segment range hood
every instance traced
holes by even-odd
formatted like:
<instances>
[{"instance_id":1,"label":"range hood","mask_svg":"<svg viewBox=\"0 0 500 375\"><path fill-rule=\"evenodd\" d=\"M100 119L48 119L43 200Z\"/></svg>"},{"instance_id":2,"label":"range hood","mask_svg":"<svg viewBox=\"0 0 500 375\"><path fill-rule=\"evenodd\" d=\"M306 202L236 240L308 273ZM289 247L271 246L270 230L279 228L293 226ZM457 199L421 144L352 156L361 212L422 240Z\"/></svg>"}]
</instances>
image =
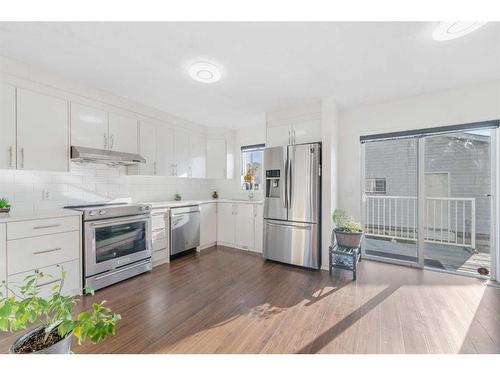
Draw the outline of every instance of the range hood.
<instances>
[{"instance_id":1,"label":"range hood","mask_svg":"<svg viewBox=\"0 0 500 375\"><path fill-rule=\"evenodd\" d=\"M87 163L105 164L111 166L125 166L136 165L147 161L139 154L128 153L113 151L77 146L71 146L71 160L76 162Z\"/></svg>"}]
</instances>

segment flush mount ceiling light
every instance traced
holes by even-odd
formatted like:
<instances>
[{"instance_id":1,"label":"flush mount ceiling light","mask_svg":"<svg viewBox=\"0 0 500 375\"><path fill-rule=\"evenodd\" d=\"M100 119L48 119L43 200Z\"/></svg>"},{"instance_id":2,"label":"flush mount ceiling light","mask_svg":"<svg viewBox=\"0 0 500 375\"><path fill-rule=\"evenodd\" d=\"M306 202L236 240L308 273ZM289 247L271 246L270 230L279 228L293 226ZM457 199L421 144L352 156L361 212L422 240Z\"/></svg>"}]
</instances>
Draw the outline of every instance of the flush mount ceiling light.
<instances>
[{"instance_id":1,"label":"flush mount ceiling light","mask_svg":"<svg viewBox=\"0 0 500 375\"><path fill-rule=\"evenodd\" d=\"M189 73L191 77L198 82L209 83L217 82L221 77L221 73L219 68L213 63L205 61L201 61L193 63L189 66Z\"/></svg>"},{"instance_id":2,"label":"flush mount ceiling light","mask_svg":"<svg viewBox=\"0 0 500 375\"><path fill-rule=\"evenodd\" d=\"M444 41L453 39L458 38L465 35L470 33L478 29L488 22L472 21L455 21L453 22L442 22L437 26L432 35L433 39L437 41Z\"/></svg>"}]
</instances>

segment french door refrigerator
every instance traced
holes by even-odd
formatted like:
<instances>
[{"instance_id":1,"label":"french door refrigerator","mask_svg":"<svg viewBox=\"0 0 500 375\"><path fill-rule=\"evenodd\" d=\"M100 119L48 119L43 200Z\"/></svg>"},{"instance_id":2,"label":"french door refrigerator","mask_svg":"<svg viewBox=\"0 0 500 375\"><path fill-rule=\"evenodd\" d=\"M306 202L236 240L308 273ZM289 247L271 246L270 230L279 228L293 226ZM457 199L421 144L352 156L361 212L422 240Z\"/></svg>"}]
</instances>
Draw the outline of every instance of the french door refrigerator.
<instances>
[{"instance_id":1,"label":"french door refrigerator","mask_svg":"<svg viewBox=\"0 0 500 375\"><path fill-rule=\"evenodd\" d=\"M321 143L316 143L303 144L269 148L264 149L265 191L264 214L264 246L263 253L265 258L285 263L316 269L321 268Z\"/></svg>"}]
</instances>

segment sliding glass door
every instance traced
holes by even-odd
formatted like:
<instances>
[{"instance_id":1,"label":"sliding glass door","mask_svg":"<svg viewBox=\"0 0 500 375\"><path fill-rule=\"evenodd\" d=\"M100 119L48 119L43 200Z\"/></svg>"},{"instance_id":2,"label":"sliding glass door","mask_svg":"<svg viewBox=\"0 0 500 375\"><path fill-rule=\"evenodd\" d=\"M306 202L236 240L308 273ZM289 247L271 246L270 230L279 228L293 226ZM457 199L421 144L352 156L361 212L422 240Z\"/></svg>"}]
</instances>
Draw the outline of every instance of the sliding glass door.
<instances>
[{"instance_id":1,"label":"sliding glass door","mask_svg":"<svg viewBox=\"0 0 500 375\"><path fill-rule=\"evenodd\" d=\"M486 275L490 274L491 225L492 221L491 174L492 169L491 160L492 130L465 131L425 137L420 141L424 143L424 167L425 211L425 225L424 232L425 238L423 249L425 266L457 273Z\"/></svg>"},{"instance_id":2,"label":"sliding glass door","mask_svg":"<svg viewBox=\"0 0 500 375\"><path fill-rule=\"evenodd\" d=\"M418 163L418 148L417 139L411 138L404 138L371 142L364 144L364 190L363 195L364 229L365 233L364 248L365 254L377 258L381 258L403 263L418 263L418 234L417 199L418 187L417 183Z\"/></svg>"},{"instance_id":3,"label":"sliding glass door","mask_svg":"<svg viewBox=\"0 0 500 375\"><path fill-rule=\"evenodd\" d=\"M365 235L363 250L365 257L446 271L459 274L488 276L491 272L492 224L492 162L495 129L476 129L435 133L370 140L362 144L362 172L363 176L362 193L363 224Z\"/></svg>"}]
</instances>

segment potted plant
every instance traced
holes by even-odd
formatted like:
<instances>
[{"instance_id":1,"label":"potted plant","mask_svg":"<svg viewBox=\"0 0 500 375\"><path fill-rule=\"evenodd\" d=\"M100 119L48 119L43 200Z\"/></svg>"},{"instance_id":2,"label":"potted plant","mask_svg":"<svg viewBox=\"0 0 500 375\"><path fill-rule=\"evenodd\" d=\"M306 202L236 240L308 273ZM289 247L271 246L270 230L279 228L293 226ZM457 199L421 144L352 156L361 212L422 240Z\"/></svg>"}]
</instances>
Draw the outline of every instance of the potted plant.
<instances>
[{"instance_id":1,"label":"potted plant","mask_svg":"<svg viewBox=\"0 0 500 375\"><path fill-rule=\"evenodd\" d=\"M176 192L178 193L175 193L174 197L175 201L181 201L182 199L182 195L181 197L180 193Z\"/></svg>"},{"instance_id":2,"label":"potted plant","mask_svg":"<svg viewBox=\"0 0 500 375\"><path fill-rule=\"evenodd\" d=\"M105 302L93 303L91 310L80 312L74 316L73 310L79 299L75 296L65 296L61 293L65 275L65 273L61 266L61 282L53 286L51 296L45 299L39 295L39 281L44 277L53 277L38 271L24 279L24 284L16 292L9 288L3 280L0 291L6 289L11 292L12 296L5 296L0 292L0 331L13 331L24 329L31 324L37 324L37 327L31 330L16 340L10 348L10 353L17 354L60 354L69 353L71 349L71 338L73 334L78 340L79 345L88 338L93 343L97 343L110 335L114 335L116 322L121 319L120 315L113 313L110 308L104 306Z\"/></svg>"},{"instance_id":3,"label":"potted plant","mask_svg":"<svg viewBox=\"0 0 500 375\"><path fill-rule=\"evenodd\" d=\"M349 247L351 248L360 247L360 245L363 234L361 226L353 217L347 216L345 210L336 209L333 213L332 217L335 225L334 231L336 240L338 245L344 247Z\"/></svg>"},{"instance_id":4,"label":"potted plant","mask_svg":"<svg viewBox=\"0 0 500 375\"><path fill-rule=\"evenodd\" d=\"M10 204L8 200L9 199L4 198L0 198L0 213L6 213L10 212L11 205Z\"/></svg>"}]
</instances>

